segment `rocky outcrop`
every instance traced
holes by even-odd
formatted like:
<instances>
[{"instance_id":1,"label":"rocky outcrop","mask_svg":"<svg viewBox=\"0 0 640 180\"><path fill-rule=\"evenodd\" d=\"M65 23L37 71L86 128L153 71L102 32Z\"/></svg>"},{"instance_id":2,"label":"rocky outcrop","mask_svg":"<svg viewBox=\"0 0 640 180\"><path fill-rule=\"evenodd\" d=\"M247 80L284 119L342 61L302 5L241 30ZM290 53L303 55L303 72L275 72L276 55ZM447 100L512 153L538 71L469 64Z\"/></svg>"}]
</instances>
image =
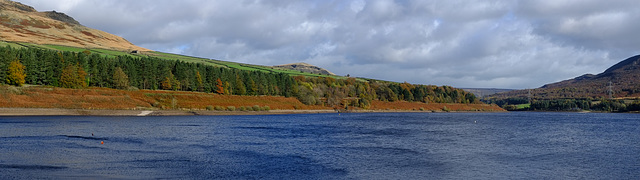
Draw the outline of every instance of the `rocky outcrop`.
<instances>
[{"instance_id":1,"label":"rocky outcrop","mask_svg":"<svg viewBox=\"0 0 640 180\"><path fill-rule=\"evenodd\" d=\"M33 7L22 4L22 3L10 1L8 0L0 0L0 10L9 10L14 11L33 12L37 12Z\"/></svg>"},{"instance_id":2,"label":"rocky outcrop","mask_svg":"<svg viewBox=\"0 0 640 180\"><path fill-rule=\"evenodd\" d=\"M67 23L76 25L80 25L80 23L71 17L63 13L58 12L54 11L48 11L43 13L50 18L56 20Z\"/></svg>"},{"instance_id":3,"label":"rocky outcrop","mask_svg":"<svg viewBox=\"0 0 640 180\"><path fill-rule=\"evenodd\" d=\"M304 63L294 63L290 64L287 64L274 66L274 67L279 68L281 68L293 70L300 71L308 73L318 74L329 75L335 75L335 74L327 70L310 64Z\"/></svg>"}]
</instances>

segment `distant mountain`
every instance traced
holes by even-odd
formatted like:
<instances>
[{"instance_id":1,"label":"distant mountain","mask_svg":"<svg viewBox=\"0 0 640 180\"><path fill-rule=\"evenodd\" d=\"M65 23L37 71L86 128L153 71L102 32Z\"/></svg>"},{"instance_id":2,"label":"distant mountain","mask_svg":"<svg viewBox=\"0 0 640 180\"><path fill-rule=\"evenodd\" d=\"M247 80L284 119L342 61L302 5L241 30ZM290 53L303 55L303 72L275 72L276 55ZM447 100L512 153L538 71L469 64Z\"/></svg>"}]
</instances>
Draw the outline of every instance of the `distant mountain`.
<instances>
[{"instance_id":1,"label":"distant mountain","mask_svg":"<svg viewBox=\"0 0 640 180\"><path fill-rule=\"evenodd\" d=\"M86 27L71 17L63 13L53 11L39 12L32 7L20 3L7 0L0 0L0 41L23 42L38 44L45 44L60 45L87 48L96 48L126 51L150 51L147 49L136 46L121 37L98 30Z\"/></svg>"},{"instance_id":2,"label":"distant mountain","mask_svg":"<svg viewBox=\"0 0 640 180\"><path fill-rule=\"evenodd\" d=\"M294 63L290 64L287 64L274 66L272 67L281 68L292 70L300 71L308 73L318 74L329 75L335 75L335 74L327 70L310 64L304 63Z\"/></svg>"},{"instance_id":3,"label":"distant mountain","mask_svg":"<svg viewBox=\"0 0 640 180\"><path fill-rule=\"evenodd\" d=\"M528 90L518 90L495 94L491 97L524 97L531 93L532 98L543 99L574 98L590 98L609 97L610 92L613 97L640 97L640 54L626 59L612 66L603 72L597 75L587 74L571 79L545 85L539 88Z\"/></svg>"}]
</instances>

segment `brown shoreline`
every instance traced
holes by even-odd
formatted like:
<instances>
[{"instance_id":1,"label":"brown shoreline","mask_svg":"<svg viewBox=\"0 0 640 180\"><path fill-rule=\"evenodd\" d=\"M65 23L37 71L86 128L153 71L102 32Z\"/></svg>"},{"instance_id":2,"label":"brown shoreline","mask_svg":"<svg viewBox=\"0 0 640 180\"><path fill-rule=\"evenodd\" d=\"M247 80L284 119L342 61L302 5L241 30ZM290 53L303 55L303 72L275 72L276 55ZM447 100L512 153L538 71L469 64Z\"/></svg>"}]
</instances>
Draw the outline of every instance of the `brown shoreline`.
<instances>
[{"instance_id":1,"label":"brown shoreline","mask_svg":"<svg viewBox=\"0 0 640 180\"><path fill-rule=\"evenodd\" d=\"M0 108L0 116L182 116L205 115L263 115L286 114L306 114L329 113L338 113L334 110L281 110L259 111L218 111L196 110L120 110L98 109L72 109L50 108Z\"/></svg>"},{"instance_id":2,"label":"brown shoreline","mask_svg":"<svg viewBox=\"0 0 640 180\"><path fill-rule=\"evenodd\" d=\"M258 111L219 111L197 110L120 110L98 109L72 109L50 108L0 108L0 116L195 116L199 115L210 116L239 115L267 115L290 114L314 114L341 113L334 110L280 110ZM426 111L404 110L355 110L348 113L383 113L406 112L421 113L444 112L442 111ZM454 112L488 112L486 111L451 111Z\"/></svg>"}]
</instances>

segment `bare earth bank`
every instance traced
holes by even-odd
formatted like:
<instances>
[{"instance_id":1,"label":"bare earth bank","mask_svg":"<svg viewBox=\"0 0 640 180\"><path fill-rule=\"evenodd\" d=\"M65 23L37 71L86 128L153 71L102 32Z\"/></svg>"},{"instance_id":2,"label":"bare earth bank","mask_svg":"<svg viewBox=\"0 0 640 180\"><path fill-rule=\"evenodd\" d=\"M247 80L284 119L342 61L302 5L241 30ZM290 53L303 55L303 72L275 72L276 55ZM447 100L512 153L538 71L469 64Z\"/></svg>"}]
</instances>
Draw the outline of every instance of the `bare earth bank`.
<instances>
[{"instance_id":1,"label":"bare earth bank","mask_svg":"<svg viewBox=\"0 0 640 180\"><path fill-rule=\"evenodd\" d=\"M192 111L184 110L119 110L73 109L47 108L0 108L0 116L171 116L194 115L259 115L282 114L305 114L328 113L336 113L336 110L281 110L259 111L216 111L196 110Z\"/></svg>"}]
</instances>

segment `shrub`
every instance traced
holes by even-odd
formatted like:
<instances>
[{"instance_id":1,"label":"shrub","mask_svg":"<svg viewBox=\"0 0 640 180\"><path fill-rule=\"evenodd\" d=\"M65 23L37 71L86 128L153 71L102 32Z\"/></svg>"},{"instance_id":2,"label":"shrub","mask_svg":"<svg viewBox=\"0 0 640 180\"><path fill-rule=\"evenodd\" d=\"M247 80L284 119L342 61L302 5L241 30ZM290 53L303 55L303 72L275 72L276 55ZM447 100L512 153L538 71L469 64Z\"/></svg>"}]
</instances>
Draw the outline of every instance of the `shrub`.
<instances>
[{"instance_id":1,"label":"shrub","mask_svg":"<svg viewBox=\"0 0 640 180\"><path fill-rule=\"evenodd\" d=\"M232 106L228 106L227 109L229 111L235 111L236 109L236 107Z\"/></svg>"},{"instance_id":2,"label":"shrub","mask_svg":"<svg viewBox=\"0 0 640 180\"><path fill-rule=\"evenodd\" d=\"M239 109L239 111L246 111L247 110L244 106L240 106Z\"/></svg>"},{"instance_id":3,"label":"shrub","mask_svg":"<svg viewBox=\"0 0 640 180\"><path fill-rule=\"evenodd\" d=\"M252 108L253 111L260 111L261 110L260 106L256 105L255 104Z\"/></svg>"},{"instance_id":4,"label":"shrub","mask_svg":"<svg viewBox=\"0 0 640 180\"><path fill-rule=\"evenodd\" d=\"M447 107L445 106L441 109L446 112L450 112L450 109Z\"/></svg>"},{"instance_id":5,"label":"shrub","mask_svg":"<svg viewBox=\"0 0 640 180\"><path fill-rule=\"evenodd\" d=\"M206 109L210 111L215 109L214 108L214 107L210 105L206 106Z\"/></svg>"},{"instance_id":6,"label":"shrub","mask_svg":"<svg viewBox=\"0 0 640 180\"><path fill-rule=\"evenodd\" d=\"M220 106L216 106L215 105L214 110L219 111L223 111L224 109L224 108Z\"/></svg>"},{"instance_id":7,"label":"shrub","mask_svg":"<svg viewBox=\"0 0 640 180\"><path fill-rule=\"evenodd\" d=\"M129 91L139 91L139 88L132 86L130 86L126 89Z\"/></svg>"},{"instance_id":8,"label":"shrub","mask_svg":"<svg viewBox=\"0 0 640 180\"><path fill-rule=\"evenodd\" d=\"M260 109L263 111L269 111L270 109L270 107L269 106L265 106Z\"/></svg>"}]
</instances>

